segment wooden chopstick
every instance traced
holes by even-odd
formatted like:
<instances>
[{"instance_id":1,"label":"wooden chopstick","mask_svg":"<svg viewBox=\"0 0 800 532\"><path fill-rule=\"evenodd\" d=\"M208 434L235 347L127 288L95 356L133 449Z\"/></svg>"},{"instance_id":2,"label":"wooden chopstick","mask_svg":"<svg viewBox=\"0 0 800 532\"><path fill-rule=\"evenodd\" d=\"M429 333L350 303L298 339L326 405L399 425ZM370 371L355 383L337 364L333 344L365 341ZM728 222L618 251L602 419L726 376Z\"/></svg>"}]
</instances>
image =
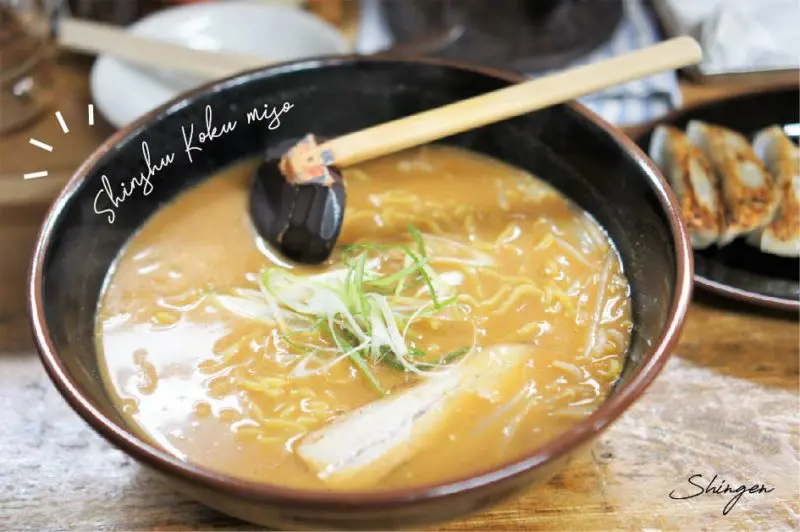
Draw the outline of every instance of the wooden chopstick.
<instances>
[{"instance_id":1,"label":"wooden chopstick","mask_svg":"<svg viewBox=\"0 0 800 532\"><path fill-rule=\"evenodd\" d=\"M61 47L80 52L98 54L108 54L142 66L177 70L213 79L229 76L245 70L263 67L271 61L254 55L227 52L198 50L179 45L136 36L122 29L112 25L64 17L59 23L57 42Z\"/></svg>"}]
</instances>

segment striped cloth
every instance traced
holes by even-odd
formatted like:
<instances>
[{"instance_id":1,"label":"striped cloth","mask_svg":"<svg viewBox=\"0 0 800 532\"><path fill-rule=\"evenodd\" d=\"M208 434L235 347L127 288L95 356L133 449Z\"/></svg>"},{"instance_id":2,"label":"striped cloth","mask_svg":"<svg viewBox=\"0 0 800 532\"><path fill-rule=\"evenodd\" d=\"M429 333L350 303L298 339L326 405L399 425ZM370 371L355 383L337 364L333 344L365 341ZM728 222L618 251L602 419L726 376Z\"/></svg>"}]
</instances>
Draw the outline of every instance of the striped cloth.
<instances>
[{"instance_id":1,"label":"striped cloth","mask_svg":"<svg viewBox=\"0 0 800 532\"><path fill-rule=\"evenodd\" d=\"M681 105L682 99L676 72L670 71L647 78L635 81L584 97L579 101L612 123L623 126L641 123L658 118ZM576 66L598 61L633 50L657 43L662 38L652 12L644 7L641 0L624 0L624 17L610 40L587 56L568 66Z\"/></svg>"},{"instance_id":2,"label":"striped cloth","mask_svg":"<svg viewBox=\"0 0 800 532\"><path fill-rule=\"evenodd\" d=\"M628 125L645 122L659 117L680 106L682 102L676 72L667 72L662 74L616 87L582 98L581 102L613 124ZM624 0L624 15L622 21L609 41L588 55L566 67L575 66L601 60L656 43L662 39L652 12L646 9L641 0ZM362 16L357 48L361 53L369 53L388 46L392 40L381 17L379 1L375 0L362 0Z\"/></svg>"}]
</instances>

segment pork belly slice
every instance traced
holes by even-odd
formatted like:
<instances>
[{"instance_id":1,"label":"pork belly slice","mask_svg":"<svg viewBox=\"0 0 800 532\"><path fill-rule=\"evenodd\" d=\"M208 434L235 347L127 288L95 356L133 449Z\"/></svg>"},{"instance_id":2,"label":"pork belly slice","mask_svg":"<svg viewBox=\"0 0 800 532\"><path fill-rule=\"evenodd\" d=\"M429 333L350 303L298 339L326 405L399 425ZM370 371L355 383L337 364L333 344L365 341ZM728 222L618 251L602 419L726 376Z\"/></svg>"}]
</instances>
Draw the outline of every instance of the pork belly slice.
<instances>
[{"instance_id":1,"label":"pork belly slice","mask_svg":"<svg viewBox=\"0 0 800 532\"><path fill-rule=\"evenodd\" d=\"M461 363L441 372L406 390L366 405L342 416L322 428L310 433L299 442L296 451L303 461L322 479L329 485L356 489L374 485L394 469L437 440L446 430L446 418L456 409L468 393L482 395L511 385L515 377L521 382L522 367L532 357L533 345L511 344L494 346L475 353Z\"/></svg>"}]
</instances>

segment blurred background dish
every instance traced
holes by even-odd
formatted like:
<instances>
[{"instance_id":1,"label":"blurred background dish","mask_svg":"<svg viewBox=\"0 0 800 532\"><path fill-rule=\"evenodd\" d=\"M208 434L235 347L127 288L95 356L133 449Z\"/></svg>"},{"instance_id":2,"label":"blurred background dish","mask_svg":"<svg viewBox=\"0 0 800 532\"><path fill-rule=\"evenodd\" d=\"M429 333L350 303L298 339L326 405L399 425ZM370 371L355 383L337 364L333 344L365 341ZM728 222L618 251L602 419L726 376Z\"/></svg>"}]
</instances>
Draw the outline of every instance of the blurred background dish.
<instances>
[{"instance_id":1,"label":"blurred background dish","mask_svg":"<svg viewBox=\"0 0 800 532\"><path fill-rule=\"evenodd\" d=\"M65 9L72 17L120 25L128 25L155 11L176 5L185 5L207 1L209 0L54 0L58 2L65 2ZM341 13L330 9L317 9L317 6L324 3L328 5L340 5L341 1L315 0L246 0L255 3L282 4L297 7L307 4L315 4L314 12L330 23L337 24L340 19Z\"/></svg>"},{"instance_id":2,"label":"blurred background dish","mask_svg":"<svg viewBox=\"0 0 800 532\"><path fill-rule=\"evenodd\" d=\"M414 39L431 31L454 25L462 26L465 30L461 39L436 55L440 57L470 62L523 73L530 73L561 67L593 50L611 37L623 17L623 0L502 0L490 2L479 2L472 0L411 0L401 1L383 0L381 4L387 26L393 38L400 41Z\"/></svg>"},{"instance_id":3,"label":"blurred background dish","mask_svg":"<svg viewBox=\"0 0 800 532\"><path fill-rule=\"evenodd\" d=\"M499 0L491 3L454 0L413 0L406 2L387 0L362 0L358 45L360 52L366 52L443 27L457 27L463 30L462 38L434 55L488 67L511 70L530 77L536 77L558 69L595 62L656 43L662 39L658 22L643 0L545 0L538 2L524 2L520 0ZM681 105L681 95L676 72L667 72L601 91L580 99L582 103L615 125L627 125L645 122L666 114Z\"/></svg>"},{"instance_id":4,"label":"blurred background dish","mask_svg":"<svg viewBox=\"0 0 800 532\"><path fill-rule=\"evenodd\" d=\"M686 74L701 83L744 82L762 85L791 82L797 80L800 74L798 56L796 49L797 28L800 23L800 3L793 0L653 0L652 5L662 24L666 35L691 35L697 38L704 50L704 59L700 64L682 69Z\"/></svg>"},{"instance_id":5,"label":"blurred background dish","mask_svg":"<svg viewBox=\"0 0 800 532\"><path fill-rule=\"evenodd\" d=\"M52 99L52 80L51 71L53 51L49 33L48 11L43 3L37 1L25 2L4 2L0 3L0 133L6 133L26 125L41 115Z\"/></svg>"},{"instance_id":6,"label":"blurred background dish","mask_svg":"<svg viewBox=\"0 0 800 532\"><path fill-rule=\"evenodd\" d=\"M743 300L754 304L791 310L800 310L800 264L797 258L775 256L761 251L745 243L744 239L738 239L724 247L710 246L705 249L694 251L695 265L695 281L700 286L727 297ZM680 111L659 122L684 129L690 121L697 120L726 127L745 135L751 142L755 133L764 128L774 125L780 126L796 146L800 137L800 94L796 85L788 88L775 89L738 96ZM650 143L652 128L646 128L635 140L646 151Z\"/></svg>"},{"instance_id":7,"label":"blurred background dish","mask_svg":"<svg viewBox=\"0 0 800 532\"><path fill-rule=\"evenodd\" d=\"M221 2L207 2L169 8L149 15L128 28L133 35L168 41L201 50L239 52L263 56L266 63L292 60L304 57L341 54L349 51L350 47L344 36L337 30L316 16L284 2L274 4L233 1ZM177 73L140 68L108 56L102 56L96 61L91 74L91 92L98 109L108 121L117 127L121 127L179 94L203 83L203 79Z\"/></svg>"}]
</instances>

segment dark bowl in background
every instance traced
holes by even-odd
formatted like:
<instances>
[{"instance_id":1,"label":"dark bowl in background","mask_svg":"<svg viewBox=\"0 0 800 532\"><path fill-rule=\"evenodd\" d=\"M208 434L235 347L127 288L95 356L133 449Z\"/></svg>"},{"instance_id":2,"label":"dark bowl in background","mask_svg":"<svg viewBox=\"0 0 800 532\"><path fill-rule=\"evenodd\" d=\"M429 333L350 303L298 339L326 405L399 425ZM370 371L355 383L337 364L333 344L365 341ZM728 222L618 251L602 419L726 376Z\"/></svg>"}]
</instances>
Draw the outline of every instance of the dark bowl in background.
<instances>
[{"instance_id":1,"label":"dark bowl in background","mask_svg":"<svg viewBox=\"0 0 800 532\"><path fill-rule=\"evenodd\" d=\"M448 30L461 29L460 37L447 46L430 53L439 58L506 70L529 75L549 70L564 68L568 64L585 56L608 41L624 18L624 0L497 0L487 1L465 0L383 0L379 5L388 31L394 40L401 43L418 40Z\"/></svg>"},{"instance_id":2,"label":"dark bowl in background","mask_svg":"<svg viewBox=\"0 0 800 532\"><path fill-rule=\"evenodd\" d=\"M462 134L445 141L499 158L542 177L596 217L617 244L631 286L635 328L622 376L608 400L593 414L543 446L505 465L432 486L380 492L342 493L296 490L239 480L186 463L135 436L117 413L100 379L94 339L94 316L103 282L115 258L132 234L159 208L221 168L312 131L327 138L507 86L520 78L433 60L369 59L347 57L302 61L251 72L208 85L175 100L115 134L79 168L49 211L35 247L29 286L29 304L35 340L47 373L70 405L102 436L191 496L213 508L251 522L279 528L382 529L414 527L452 519L484 509L556 474L575 452L587 446L640 396L665 364L678 337L691 298L692 262L689 241L666 183L645 156L623 134L577 104L562 105ZM167 152L176 152L175 163L157 172L150 195L134 194L118 207L113 225L95 213L93 204L105 174L114 187L143 171L141 145L146 139L154 162ZM182 127L194 122L195 134L204 127L205 106L212 105L214 124L236 119L239 125L231 132L203 145L190 164L183 152ZM275 130L243 121L246 110L281 104L286 100L295 105Z\"/></svg>"}]
</instances>

